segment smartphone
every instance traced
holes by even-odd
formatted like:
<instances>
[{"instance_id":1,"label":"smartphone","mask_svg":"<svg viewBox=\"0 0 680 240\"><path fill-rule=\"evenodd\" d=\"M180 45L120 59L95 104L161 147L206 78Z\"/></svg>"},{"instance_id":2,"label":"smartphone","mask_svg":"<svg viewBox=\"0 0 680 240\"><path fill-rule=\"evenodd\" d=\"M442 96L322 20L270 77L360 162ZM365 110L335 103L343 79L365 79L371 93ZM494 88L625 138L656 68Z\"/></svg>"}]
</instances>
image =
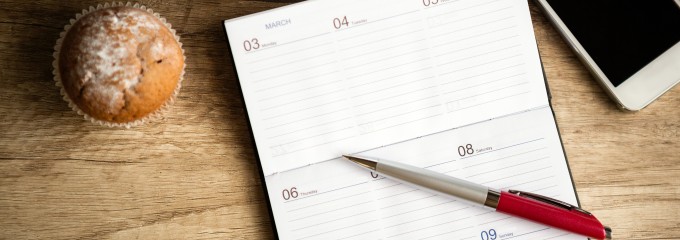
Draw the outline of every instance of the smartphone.
<instances>
[{"instance_id":1,"label":"smartphone","mask_svg":"<svg viewBox=\"0 0 680 240\"><path fill-rule=\"evenodd\" d=\"M605 90L623 109L636 111L645 107L664 93L680 82L680 0L597 0L593 1L579 0L535 0L581 60Z\"/></svg>"}]
</instances>

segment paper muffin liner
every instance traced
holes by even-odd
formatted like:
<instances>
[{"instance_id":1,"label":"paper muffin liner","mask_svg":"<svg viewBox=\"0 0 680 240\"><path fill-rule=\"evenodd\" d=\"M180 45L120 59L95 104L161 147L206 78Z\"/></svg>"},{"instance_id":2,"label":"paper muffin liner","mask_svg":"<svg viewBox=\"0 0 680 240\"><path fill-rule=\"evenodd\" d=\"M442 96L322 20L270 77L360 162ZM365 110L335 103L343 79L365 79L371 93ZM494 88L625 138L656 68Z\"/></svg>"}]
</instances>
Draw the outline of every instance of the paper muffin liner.
<instances>
[{"instance_id":1,"label":"paper muffin liner","mask_svg":"<svg viewBox=\"0 0 680 240\"><path fill-rule=\"evenodd\" d=\"M99 4L95 7L91 6L87 9L83 9L81 13L77 13L74 18L70 19L68 24L64 26L64 31L62 31L54 47L53 59L53 72L55 84L60 90L62 97L75 112L93 123L109 127L123 127L128 128L141 125L148 122L156 121L162 118L165 113L169 111L170 106L174 103L176 97L179 93L185 73L186 65L186 58L184 49L179 37L176 32L168 22L156 12L142 4L129 2L116 2L108 3ZM173 35L179 46L184 60L183 67L175 89L170 98L158 109L144 117L130 122L121 123L104 121L95 118L83 111L71 100L63 86L59 69L59 59L62 43L69 30L79 19L88 14L99 10L113 7L131 7L143 10L154 16L162 23L166 26Z\"/></svg>"}]
</instances>

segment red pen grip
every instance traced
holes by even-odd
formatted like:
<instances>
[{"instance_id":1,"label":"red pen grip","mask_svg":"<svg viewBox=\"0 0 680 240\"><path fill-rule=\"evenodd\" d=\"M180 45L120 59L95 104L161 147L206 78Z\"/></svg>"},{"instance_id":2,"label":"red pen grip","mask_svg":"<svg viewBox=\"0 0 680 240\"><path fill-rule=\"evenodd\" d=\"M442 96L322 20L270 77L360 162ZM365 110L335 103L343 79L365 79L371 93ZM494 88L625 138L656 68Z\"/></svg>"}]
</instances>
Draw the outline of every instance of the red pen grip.
<instances>
[{"instance_id":1,"label":"red pen grip","mask_svg":"<svg viewBox=\"0 0 680 240\"><path fill-rule=\"evenodd\" d=\"M588 214L574 209L568 209L533 199L502 191L496 211L502 212L519 217L579 234L593 238L600 239L606 239L606 234L604 227L592 214Z\"/></svg>"}]
</instances>

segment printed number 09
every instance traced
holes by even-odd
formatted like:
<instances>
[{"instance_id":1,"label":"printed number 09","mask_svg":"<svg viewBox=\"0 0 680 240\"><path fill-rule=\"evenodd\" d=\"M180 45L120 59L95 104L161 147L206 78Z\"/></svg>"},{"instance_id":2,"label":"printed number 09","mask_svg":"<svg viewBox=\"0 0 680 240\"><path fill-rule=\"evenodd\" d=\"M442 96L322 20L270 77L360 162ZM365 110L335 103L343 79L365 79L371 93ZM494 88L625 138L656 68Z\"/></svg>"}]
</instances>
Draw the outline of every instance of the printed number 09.
<instances>
[{"instance_id":1,"label":"printed number 09","mask_svg":"<svg viewBox=\"0 0 680 240\"><path fill-rule=\"evenodd\" d=\"M482 231L480 235L482 240L493 240L497 239L497 235L495 230L493 229L491 229L487 231Z\"/></svg>"},{"instance_id":2,"label":"printed number 09","mask_svg":"<svg viewBox=\"0 0 680 240\"><path fill-rule=\"evenodd\" d=\"M284 189L282 192L282 196L284 200L288 200L292 198L297 198L299 194L298 193L296 187L292 187L289 191L289 189Z\"/></svg>"},{"instance_id":3,"label":"printed number 09","mask_svg":"<svg viewBox=\"0 0 680 240\"><path fill-rule=\"evenodd\" d=\"M470 155L474 153L474 150L471 144L467 144L464 146L459 146L458 148L458 152L461 157L468 155Z\"/></svg>"}]
</instances>

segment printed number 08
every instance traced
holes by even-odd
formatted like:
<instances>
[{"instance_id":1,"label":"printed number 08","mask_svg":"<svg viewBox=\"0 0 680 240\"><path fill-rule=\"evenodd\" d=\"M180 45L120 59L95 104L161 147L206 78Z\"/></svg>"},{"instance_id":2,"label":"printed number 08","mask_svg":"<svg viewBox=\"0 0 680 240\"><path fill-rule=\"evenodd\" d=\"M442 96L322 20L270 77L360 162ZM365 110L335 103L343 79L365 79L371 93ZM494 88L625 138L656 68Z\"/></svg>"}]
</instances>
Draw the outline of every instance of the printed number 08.
<instances>
[{"instance_id":1,"label":"printed number 08","mask_svg":"<svg viewBox=\"0 0 680 240\"><path fill-rule=\"evenodd\" d=\"M482 231L480 235L482 240L495 240L497 237L496 231L493 229L491 229L487 231Z\"/></svg>"},{"instance_id":2,"label":"printed number 08","mask_svg":"<svg viewBox=\"0 0 680 240\"><path fill-rule=\"evenodd\" d=\"M464 146L459 146L458 148L458 152L461 157L468 155L470 155L474 153L474 150L471 144L467 144Z\"/></svg>"}]
</instances>

